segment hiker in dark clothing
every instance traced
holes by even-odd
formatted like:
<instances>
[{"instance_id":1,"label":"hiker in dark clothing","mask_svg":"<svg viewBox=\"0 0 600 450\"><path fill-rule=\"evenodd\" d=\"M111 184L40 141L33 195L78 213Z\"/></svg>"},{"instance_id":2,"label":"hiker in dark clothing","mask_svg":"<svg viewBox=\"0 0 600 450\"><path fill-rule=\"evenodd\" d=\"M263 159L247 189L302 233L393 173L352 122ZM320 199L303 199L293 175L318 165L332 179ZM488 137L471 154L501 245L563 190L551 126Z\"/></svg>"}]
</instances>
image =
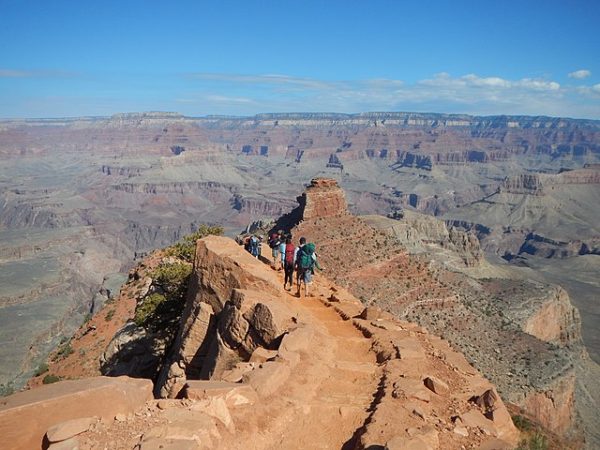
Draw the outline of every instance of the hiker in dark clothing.
<instances>
[{"instance_id":1,"label":"hiker in dark clothing","mask_svg":"<svg viewBox=\"0 0 600 450\"><path fill-rule=\"evenodd\" d=\"M299 253L304 245L306 244L306 240L304 236L299 239L299 245L295 250L294 258L296 274L296 282L298 287L300 286L301 270L299 267L299 262L298 257Z\"/></svg>"},{"instance_id":2,"label":"hiker in dark clothing","mask_svg":"<svg viewBox=\"0 0 600 450\"><path fill-rule=\"evenodd\" d=\"M250 252L254 257L258 258L260 255L260 242L258 238L254 235L252 235L250 239Z\"/></svg>"},{"instance_id":3,"label":"hiker in dark clothing","mask_svg":"<svg viewBox=\"0 0 600 450\"><path fill-rule=\"evenodd\" d=\"M283 261L284 271L285 275L284 284L284 289L290 291L293 285L293 276L295 264L296 249L292 242L291 236L287 236L285 242L285 247ZM289 288L286 289L286 286L289 282Z\"/></svg>"}]
</instances>

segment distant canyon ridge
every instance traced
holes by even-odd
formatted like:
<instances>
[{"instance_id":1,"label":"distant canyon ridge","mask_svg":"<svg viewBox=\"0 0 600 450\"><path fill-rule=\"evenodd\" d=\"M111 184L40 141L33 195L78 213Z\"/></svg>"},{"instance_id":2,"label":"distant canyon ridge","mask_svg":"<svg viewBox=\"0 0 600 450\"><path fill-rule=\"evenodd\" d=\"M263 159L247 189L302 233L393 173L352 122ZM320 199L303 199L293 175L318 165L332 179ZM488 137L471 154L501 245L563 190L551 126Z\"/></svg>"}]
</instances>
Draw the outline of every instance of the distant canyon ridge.
<instances>
[{"instance_id":1,"label":"distant canyon ridge","mask_svg":"<svg viewBox=\"0 0 600 450\"><path fill-rule=\"evenodd\" d=\"M584 341L593 359L600 361L600 337L597 328L600 312L598 279L600 275L600 121L518 116L477 117L462 115L403 113L321 114L264 114L251 117L186 117L171 113L139 113L100 118L10 120L0 121L0 343L0 384L20 386L59 341L64 339L105 301L115 295L135 257L171 243L194 230L200 223L222 224L231 235L255 221L276 219L296 207L296 197L314 176L335 178L346 193L351 212L400 218L415 212L437 217L452 229L471 232L490 261L528 278L562 284L582 314Z\"/></svg>"}]
</instances>

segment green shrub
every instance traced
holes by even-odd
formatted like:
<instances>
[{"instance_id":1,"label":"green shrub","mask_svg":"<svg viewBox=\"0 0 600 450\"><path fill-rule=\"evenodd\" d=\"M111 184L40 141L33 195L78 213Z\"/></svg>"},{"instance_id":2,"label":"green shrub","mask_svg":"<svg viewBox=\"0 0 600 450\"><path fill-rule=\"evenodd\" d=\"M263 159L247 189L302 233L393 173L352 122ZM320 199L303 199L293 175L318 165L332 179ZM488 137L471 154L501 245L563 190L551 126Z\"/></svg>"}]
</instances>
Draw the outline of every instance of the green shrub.
<instances>
[{"instance_id":1,"label":"green shrub","mask_svg":"<svg viewBox=\"0 0 600 450\"><path fill-rule=\"evenodd\" d=\"M41 375L49 370L48 364L44 362L45 363L40 364L36 370L35 369L34 376L36 377Z\"/></svg>"},{"instance_id":2,"label":"green shrub","mask_svg":"<svg viewBox=\"0 0 600 450\"><path fill-rule=\"evenodd\" d=\"M57 351L53 358L54 361L65 358L74 352L73 348L72 348L70 340L65 341L61 340L61 345L59 346Z\"/></svg>"},{"instance_id":3,"label":"green shrub","mask_svg":"<svg viewBox=\"0 0 600 450\"><path fill-rule=\"evenodd\" d=\"M108 322L110 322L113 318L115 313L115 309L110 309L107 313L105 317L105 321Z\"/></svg>"},{"instance_id":4,"label":"green shrub","mask_svg":"<svg viewBox=\"0 0 600 450\"><path fill-rule=\"evenodd\" d=\"M60 381L60 377L59 377L55 375L49 374L45 376L42 381L43 384L51 384Z\"/></svg>"},{"instance_id":5,"label":"green shrub","mask_svg":"<svg viewBox=\"0 0 600 450\"><path fill-rule=\"evenodd\" d=\"M159 305L168 300L164 295L157 293L152 293L144 298L141 304L137 306L135 312L134 321L137 326L141 326L145 324L155 313Z\"/></svg>"},{"instance_id":6,"label":"green shrub","mask_svg":"<svg viewBox=\"0 0 600 450\"><path fill-rule=\"evenodd\" d=\"M519 415L513 415L512 418L514 425L521 431L529 431L533 429L534 427L533 423L530 420L523 416Z\"/></svg>"},{"instance_id":7,"label":"green shrub","mask_svg":"<svg viewBox=\"0 0 600 450\"><path fill-rule=\"evenodd\" d=\"M0 384L0 397L4 397L10 395L11 395L15 392L15 388L14 387L13 382L9 382L5 384Z\"/></svg>"},{"instance_id":8,"label":"green shrub","mask_svg":"<svg viewBox=\"0 0 600 450\"><path fill-rule=\"evenodd\" d=\"M548 449L548 445L547 440L545 436L539 433L535 433L529 440L529 450L546 450Z\"/></svg>"},{"instance_id":9,"label":"green shrub","mask_svg":"<svg viewBox=\"0 0 600 450\"><path fill-rule=\"evenodd\" d=\"M210 226L203 224L199 226L197 231L189 235L184 236L181 241L166 249L166 254L169 256L174 256L189 262L193 261L197 240L209 235L222 235L224 231L223 227L219 226Z\"/></svg>"},{"instance_id":10,"label":"green shrub","mask_svg":"<svg viewBox=\"0 0 600 450\"><path fill-rule=\"evenodd\" d=\"M160 264L150 275L154 282L154 283L159 285L166 291L173 294L184 285L187 289L187 283L192 271L192 266L184 263L171 263L167 264Z\"/></svg>"},{"instance_id":11,"label":"green shrub","mask_svg":"<svg viewBox=\"0 0 600 450\"><path fill-rule=\"evenodd\" d=\"M539 433L535 433L535 434L531 436L527 439L522 440L516 450L548 450L548 445L547 440L545 436Z\"/></svg>"}]
</instances>

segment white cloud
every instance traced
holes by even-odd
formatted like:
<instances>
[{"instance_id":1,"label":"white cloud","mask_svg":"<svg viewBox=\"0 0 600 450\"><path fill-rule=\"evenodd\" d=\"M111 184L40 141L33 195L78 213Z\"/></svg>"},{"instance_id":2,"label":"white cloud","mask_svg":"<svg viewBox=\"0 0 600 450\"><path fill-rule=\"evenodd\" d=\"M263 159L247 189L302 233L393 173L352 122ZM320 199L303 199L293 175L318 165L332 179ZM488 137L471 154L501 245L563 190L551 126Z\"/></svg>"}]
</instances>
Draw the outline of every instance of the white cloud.
<instances>
[{"instance_id":1,"label":"white cloud","mask_svg":"<svg viewBox=\"0 0 600 450\"><path fill-rule=\"evenodd\" d=\"M583 69L569 73L568 76L569 78L580 79L584 79L590 76L591 75L591 71Z\"/></svg>"},{"instance_id":2,"label":"white cloud","mask_svg":"<svg viewBox=\"0 0 600 450\"><path fill-rule=\"evenodd\" d=\"M482 115L513 114L600 118L600 86L563 86L556 81L544 78L509 79L497 76L482 76L472 73L460 76L453 76L443 71L429 78L410 83L397 79L326 80L281 75L252 75L199 73L187 75L198 82L198 94L203 94L204 105L210 114L210 107L220 111L227 110L234 114L252 114L258 112L321 111L333 112L391 111L428 111Z\"/></svg>"}]
</instances>

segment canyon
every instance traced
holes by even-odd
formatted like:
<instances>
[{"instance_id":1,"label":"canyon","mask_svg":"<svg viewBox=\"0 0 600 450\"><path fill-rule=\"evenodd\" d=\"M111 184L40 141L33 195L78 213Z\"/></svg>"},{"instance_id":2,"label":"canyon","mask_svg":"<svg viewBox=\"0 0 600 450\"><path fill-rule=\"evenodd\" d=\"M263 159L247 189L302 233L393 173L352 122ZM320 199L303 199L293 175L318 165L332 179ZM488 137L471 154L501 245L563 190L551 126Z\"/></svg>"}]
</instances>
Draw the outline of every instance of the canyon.
<instances>
[{"instance_id":1,"label":"canyon","mask_svg":"<svg viewBox=\"0 0 600 450\"><path fill-rule=\"evenodd\" d=\"M600 197L600 124L598 122L547 117L475 117L443 114L365 113L365 114L266 114L248 118L235 117L190 118L171 113L120 114L109 118L4 121L0 123L0 381L7 392L19 388L61 341L65 341L108 301L113 301L135 260L157 248L171 244L203 223L222 224L230 237L251 223L283 217L293 221L294 200L309 179L320 175L334 179L344 189L349 206L347 215L332 215L327 224L301 229L320 214L329 214L307 201L307 218L299 230L311 235L322 248L325 266L339 269L326 276L345 286L365 304L372 304L444 336L498 387L500 395L546 421L546 425L565 431L573 421L573 398L588 399L591 407L597 387L587 383L599 360L598 207ZM365 265L352 255L352 241L365 232L373 244L371 260ZM332 211L340 211L341 200L327 201ZM337 187L316 188L326 198ZM379 259L399 252L390 262ZM398 268L413 274L410 280ZM507 349L498 343L513 342Z\"/></svg>"}]
</instances>

